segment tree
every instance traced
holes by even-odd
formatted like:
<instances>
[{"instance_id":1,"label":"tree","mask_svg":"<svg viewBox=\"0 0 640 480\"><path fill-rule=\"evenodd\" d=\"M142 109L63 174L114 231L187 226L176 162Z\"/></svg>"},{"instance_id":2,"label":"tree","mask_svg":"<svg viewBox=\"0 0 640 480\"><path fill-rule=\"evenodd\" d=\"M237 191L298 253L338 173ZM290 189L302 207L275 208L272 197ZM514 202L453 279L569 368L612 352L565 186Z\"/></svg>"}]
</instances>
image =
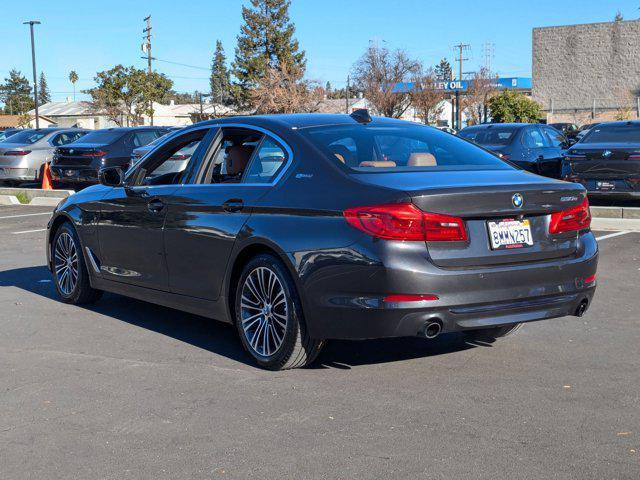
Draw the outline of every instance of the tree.
<instances>
[{"instance_id":1,"label":"tree","mask_svg":"<svg viewBox=\"0 0 640 480\"><path fill-rule=\"evenodd\" d=\"M39 80L38 93L38 105L42 105L46 103L51 102L51 97L47 82L45 77L44 72L41 72Z\"/></svg>"},{"instance_id":2,"label":"tree","mask_svg":"<svg viewBox=\"0 0 640 480\"><path fill-rule=\"evenodd\" d=\"M77 73L73 70L69 73L69 79L73 86L73 99L74 103L76 99L76 82L77 82L79 78Z\"/></svg>"},{"instance_id":3,"label":"tree","mask_svg":"<svg viewBox=\"0 0 640 480\"><path fill-rule=\"evenodd\" d=\"M32 95L32 89L27 78L22 75L20 71L13 69L9 72L9 76L5 78L4 82L0 87L0 100L4 105L4 113L18 115L24 114L35 107Z\"/></svg>"},{"instance_id":4,"label":"tree","mask_svg":"<svg viewBox=\"0 0 640 480\"><path fill-rule=\"evenodd\" d=\"M215 109L215 104L229 105L232 100L232 94L230 78L230 74L226 65L226 59L221 41L217 39L216 43L216 47L212 63L210 81L211 98Z\"/></svg>"},{"instance_id":5,"label":"tree","mask_svg":"<svg viewBox=\"0 0 640 480\"><path fill-rule=\"evenodd\" d=\"M438 116L442 113L443 107L442 101L444 100L445 94L443 90L437 88L436 81L436 77L434 69L430 68L425 71L421 69L412 77L413 87L409 94L411 102L419 117L421 117L424 123L429 124L436 123Z\"/></svg>"},{"instance_id":6,"label":"tree","mask_svg":"<svg viewBox=\"0 0 640 480\"><path fill-rule=\"evenodd\" d=\"M542 116L542 111L540 105L536 102L523 94L508 90L506 90L498 95L492 96L487 103L490 110L493 121L500 123L516 122L531 123L538 122Z\"/></svg>"},{"instance_id":7,"label":"tree","mask_svg":"<svg viewBox=\"0 0 640 480\"><path fill-rule=\"evenodd\" d=\"M251 0L251 6L242 6L242 15L244 23L238 36L233 67L233 73L237 81L234 92L238 104L244 105L248 99L250 90L255 88L260 80L266 76L268 70L278 70L285 71L290 75L303 76L306 68L305 51L299 51L298 41L294 38L295 26L290 20L288 12L291 0Z\"/></svg>"},{"instance_id":8,"label":"tree","mask_svg":"<svg viewBox=\"0 0 640 480\"><path fill-rule=\"evenodd\" d=\"M435 68L435 76L438 81L451 81L453 77L452 72L452 68L450 64L447 59L443 58Z\"/></svg>"},{"instance_id":9,"label":"tree","mask_svg":"<svg viewBox=\"0 0 640 480\"><path fill-rule=\"evenodd\" d=\"M284 65L279 69L268 69L266 75L259 80L258 86L250 91L249 104L258 114L310 112L316 111L323 98L323 91L317 83L302 79L300 71L288 72L288 66Z\"/></svg>"},{"instance_id":10,"label":"tree","mask_svg":"<svg viewBox=\"0 0 640 480\"><path fill-rule=\"evenodd\" d=\"M118 65L109 70L98 72L94 79L97 86L84 92L92 97L92 106L95 111L103 112L118 125L137 125L142 123L144 114L152 115L152 102L164 98L171 89L173 82L161 74L154 72L150 74L134 67L126 67Z\"/></svg>"},{"instance_id":11,"label":"tree","mask_svg":"<svg viewBox=\"0 0 640 480\"><path fill-rule=\"evenodd\" d=\"M329 99L332 92L332 86L330 82L331 81L327 81L325 87L325 94L326 94Z\"/></svg>"},{"instance_id":12,"label":"tree","mask_svg":"<svg viewBox=\"0 0 640 480\"><path fill-rule=\"evenodd\" d=\"M618 22L623 21L623 17L622 13L618 10L614 18L614 22Z\"/></svg>"},{"instance_id":13,"label":"tree","mask_svg":"<svg viewBox=\"0 0 640 480\"><path fill-rule=\"evenodd\" d=\"M487 121L488 111L487 103L491 95L497 91L496 84L497 80L497 76L493 75L486 67L482 67L468 83L468 90L462 101L462 107L465 111L469 124L478 124Z\"/></svg>"},{"instance_id":14,"label":"tree","mask_svg":"<svg viewBox=\"0 0 640 480\"><path fill-rule=\"evenodd\" d=\"M354 66L354 79L357 87L365 96L377 113L389 117L399 118L406 110L410 103L409 92L400 92L396 91L397 84L406 81L419 70L420 65L417 61L410 59L405 51L399 50L391 52L385 47L370 44L367 50Z\"/></svg>"}]
</instances>

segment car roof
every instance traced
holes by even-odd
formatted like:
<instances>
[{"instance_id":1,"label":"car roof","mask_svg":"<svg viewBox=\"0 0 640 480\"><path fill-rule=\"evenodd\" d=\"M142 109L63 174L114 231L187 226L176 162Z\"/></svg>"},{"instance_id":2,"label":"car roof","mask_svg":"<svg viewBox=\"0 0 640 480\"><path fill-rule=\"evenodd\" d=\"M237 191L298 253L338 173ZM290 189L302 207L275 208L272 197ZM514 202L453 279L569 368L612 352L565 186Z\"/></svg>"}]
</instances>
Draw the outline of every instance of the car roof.
<instances>
[{"instance_id":1,"label":"car roof","mask_svg":"<svg viewBox=\"0 0 640 480\"><path fill-rule=\"evenodd\" d=\"M354 118L347 114L300 113L296 114L280 114L260 115L238 116L229 117L201 122L195 125L214 125L234 123L243 123L248 125L265 126L273 126L297 129L321 126L338 125L357 125L358 123ZM412 122L384 117L371 117L372 121L368 125L401 125L411 124Z\"/></svg>"},{"instance_id":2,"label":"car roof","mask_svg":"<svg viewBox=\"0 0 640 480\"><path fill-rule=\"evenodd\" d=\"M486 124L472 125L464 128L463 130L470 129L482 129L495 128L504 127L519 128L523 128L529 126L539 126L543 124L523 123L488 123Z\"/></svg>"},{"instance_id":3,"label":"car roof","mask_svg":"<svg viewBox=\"0 0 640 480\"><path fill-rule=\"evenodd\" d=\"M603 122L595 124L594 125L605 127L614 126L632 125L638 127L640 127L640 120L624 120L626 121L621 121Z\"/></svg>"},{"instance_id":4,"label":"car roof","mask_svg":"<svg viewBox=\"0 0 640 480\"><path fill-rule=\"evenodd\" d=\"M127 132L129 131L144 130L150 129L155 130L167 130L169 127L153 126L136 126L134 127L115 127L92 130L90 131L104 131Z\"/></svg>"}]
</instances>

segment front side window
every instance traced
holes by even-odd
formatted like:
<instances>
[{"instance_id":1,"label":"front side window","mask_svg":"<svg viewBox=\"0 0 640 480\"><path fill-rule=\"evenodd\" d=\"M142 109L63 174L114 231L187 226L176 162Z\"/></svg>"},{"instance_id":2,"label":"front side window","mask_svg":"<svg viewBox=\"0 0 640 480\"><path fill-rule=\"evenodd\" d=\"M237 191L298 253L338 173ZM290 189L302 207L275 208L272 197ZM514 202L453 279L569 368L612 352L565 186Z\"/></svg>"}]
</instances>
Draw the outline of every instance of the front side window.
<instances>
[{"instance_id":1,"label":"front side window","mask_svg":"<svg viewBox=\"0 0 640 480\"><path fill-rule=\"evenodd\" d=\"M149 156L145 157L143 163L138 167L134 165L131 175L131 183L135 185L169 185L181 183L186 172L198 147L208 131L207 129L200 129L202 130L192 131L170 141L153 152Z\"/></svg>"},{"instance_id":2,"label":"front side window","mask_svg":"<svg viewBox=\"0 0 640 480\"><path fill-rule=\"evenodd\" d=\"M524 132L523 139L523 143L525 147L530 148L541 148L546 146L545 141L539 129L535 128L529 128Z\"/></svg>"},{"instance_id":3,"label":"front side window","mask_svg":"<svg viewBox=\"0 0 640 480\"><path fill-rule=\"evenodd\" d=\"M287 160L287 155L283 148L274 140L269 137L265 137L251 161L242 179L242 183L270 183L284 167Z\"/></svg>"},{"instance_id":4,"label":"front side window","mask_svg":"<svg viewBox=\"0 0 640 480\"><path fill-rule=\"evenodd\" d=\"M339 125L303 128L299 130L306 138L326 153L327 157L341 166L347 167L353 172L432 170L448 170L507 169L514 168L492 154L483 150L472 144L457 137L433 128L412 124L399 126Z\"/></svg>"}]
</instances>

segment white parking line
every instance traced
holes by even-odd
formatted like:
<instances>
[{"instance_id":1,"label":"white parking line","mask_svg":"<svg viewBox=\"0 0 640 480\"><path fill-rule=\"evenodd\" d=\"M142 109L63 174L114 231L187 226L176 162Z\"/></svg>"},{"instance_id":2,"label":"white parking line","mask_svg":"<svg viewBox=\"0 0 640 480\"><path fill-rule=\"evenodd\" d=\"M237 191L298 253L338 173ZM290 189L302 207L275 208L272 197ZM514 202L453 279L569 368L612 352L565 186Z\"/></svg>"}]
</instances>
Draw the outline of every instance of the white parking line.
<instances>
[{"instance_id":1,"label":"white parking line","mask_svg":"<svg viewBox=\"0 0 640 480\"><path fill-rule=\"evenodd\" d=\"M628 231L620 231L622 232L617 232L605 235L598 237L596 237L596 240L599 241L611 238L616 237L630 233L632 233Z\"/></svg>"},{"instance_id":2,"label":"white parking line","mask_svg":"<svg viewBox=\"0 0 640 480\"><path fill-rule=\"evenodd\" d=\"M10 232L15 235L20 234L25 234L29 233L42 232L47 230L45 229L37 229L33 230L22 231L14 232Z\"/></svg>"},{"instance_id":3,"label":"white parking line","mask_svg":"<svg viewBox=\"0 0 640 480\"><path fill-rule=\"evenodd\" d=\"M50 212L38 213L24 214L18 215L4 216L0 217L0 219L9 219L25 217L36 216L48 215L50 216L52 215L52 211Z\"/></svg>"}]
</instances>

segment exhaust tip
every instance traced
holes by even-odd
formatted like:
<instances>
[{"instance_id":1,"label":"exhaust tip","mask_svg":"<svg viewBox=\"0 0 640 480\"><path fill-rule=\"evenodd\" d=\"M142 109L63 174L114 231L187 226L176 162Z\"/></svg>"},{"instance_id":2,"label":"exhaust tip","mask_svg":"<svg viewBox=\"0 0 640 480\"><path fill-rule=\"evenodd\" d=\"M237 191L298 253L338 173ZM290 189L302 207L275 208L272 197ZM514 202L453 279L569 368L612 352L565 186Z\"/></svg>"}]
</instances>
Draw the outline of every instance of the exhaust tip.
<instances>
[{"instance_id":1,"label":"exhaust tip","mask_svg":"<svg viewBox=\"0 0 640 480\"><path fill-rule=\"evenodd\" d=\"M442 329L442 323L439 321L429 321L425 326L423 332L424 337L428 339L432 339L437 337L441 333Z\"/></svg>"},{"instance_id":2,"label":"exhaust tip","mask_svg":"<svg viewBox=\"0 0 640 480\"><path fill-rule=\"evenodd\" d=\"M589 300L585 299L581 301L574 314L575 316L579 317L583 316L587 309L588 305L588 301Z\"/></svg>"}]
</instances>

